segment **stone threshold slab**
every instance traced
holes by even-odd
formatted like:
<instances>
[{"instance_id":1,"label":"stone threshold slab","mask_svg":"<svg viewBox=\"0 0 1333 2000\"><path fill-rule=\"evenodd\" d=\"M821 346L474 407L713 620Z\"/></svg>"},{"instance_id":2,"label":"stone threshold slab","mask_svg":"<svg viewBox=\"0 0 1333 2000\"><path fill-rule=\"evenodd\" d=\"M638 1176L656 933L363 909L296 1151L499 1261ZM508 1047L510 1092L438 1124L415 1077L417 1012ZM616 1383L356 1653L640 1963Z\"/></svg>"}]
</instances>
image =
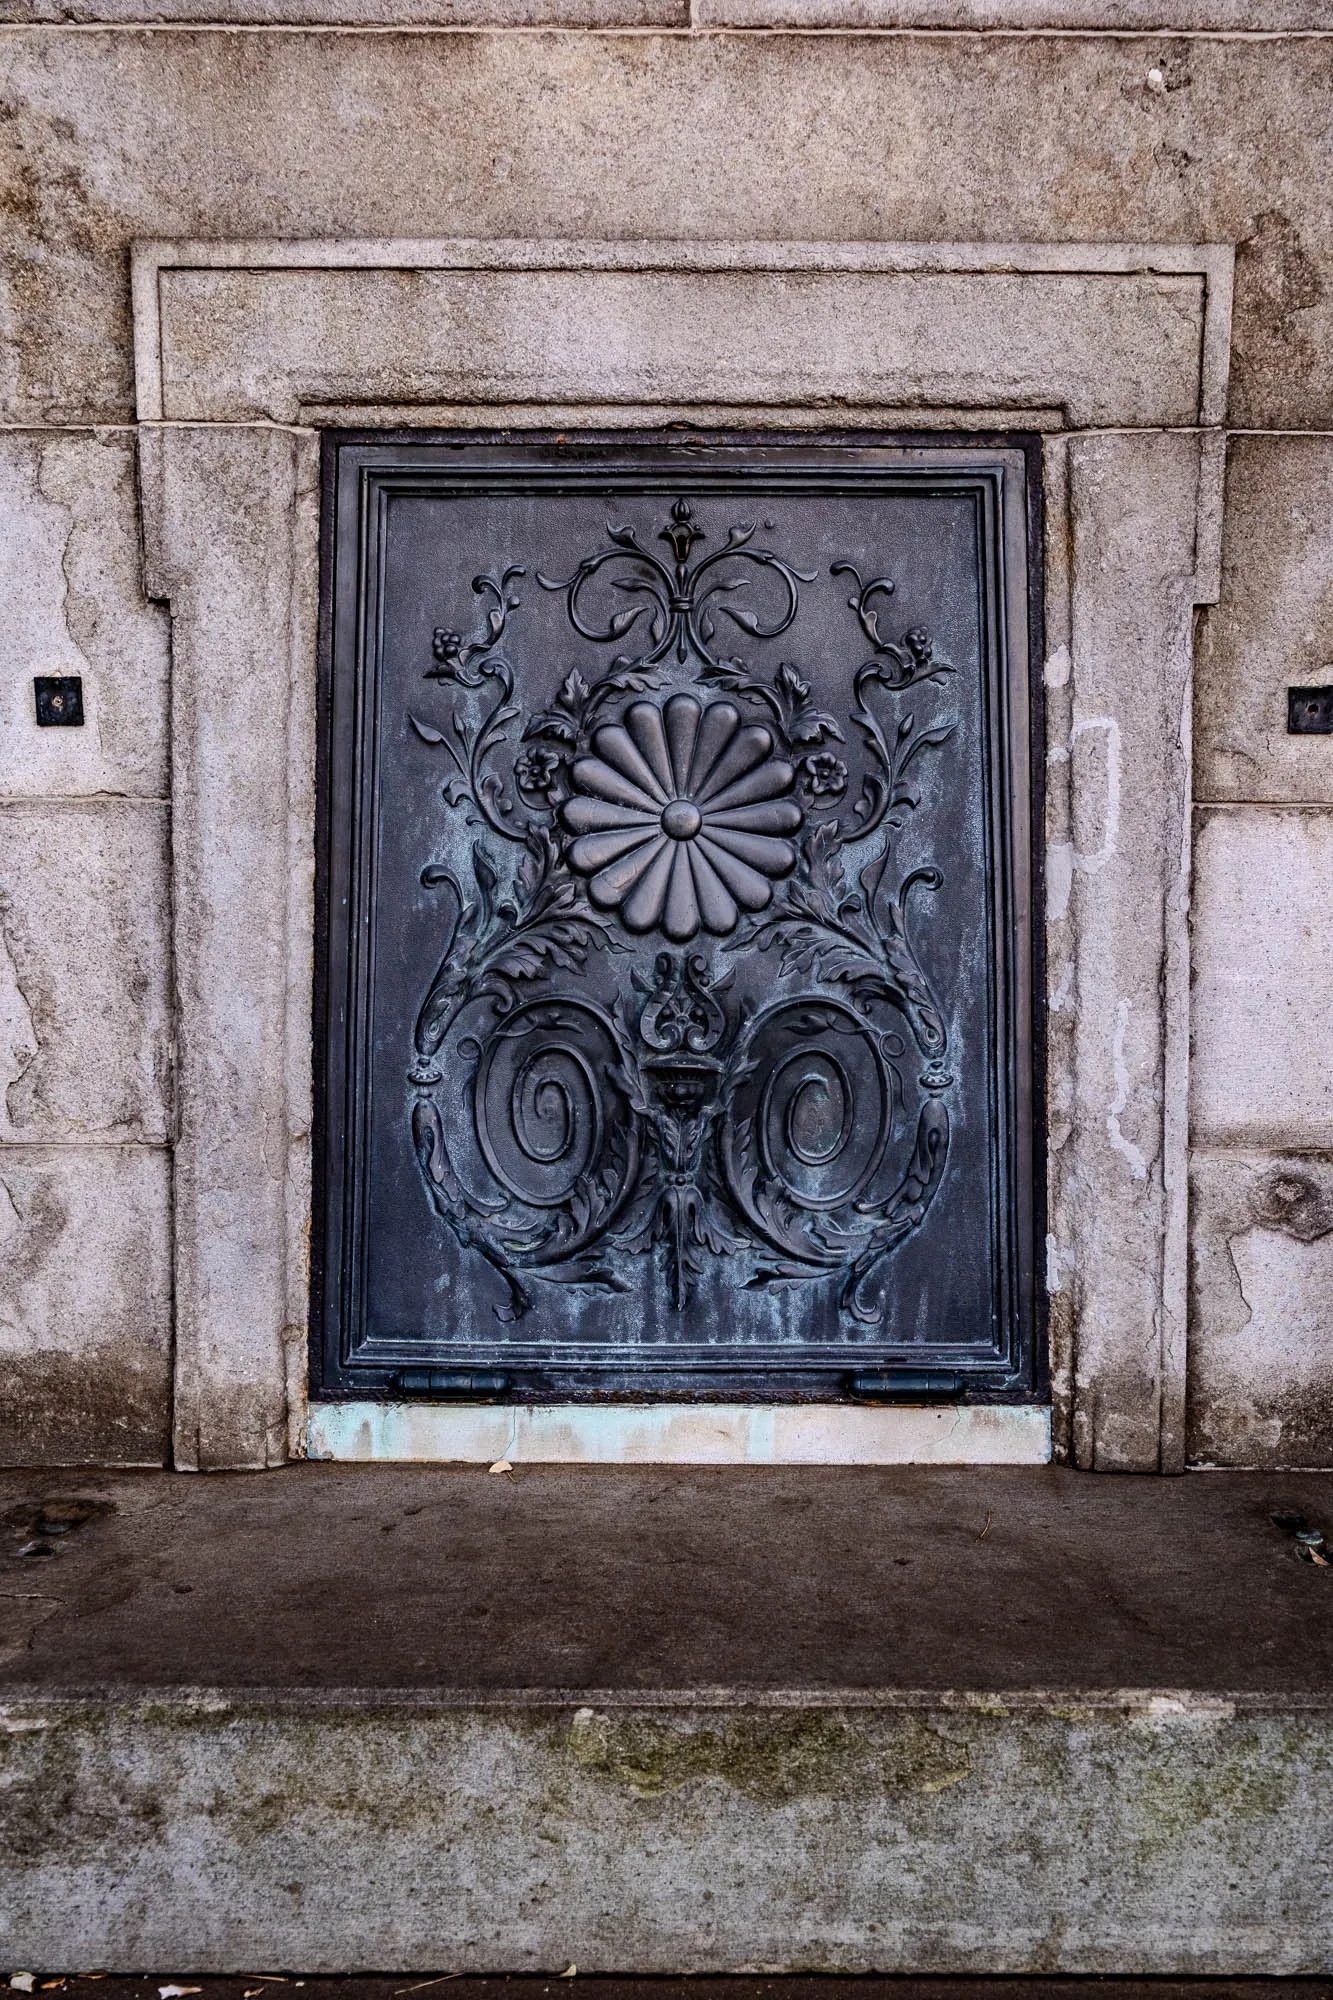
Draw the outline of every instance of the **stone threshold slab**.
<instances>
[{"instance_id":1,"label":"stone threshold slab","mask_svg":"<svg viewBox=\"0 0 1333 2000\"><path fill-rule=\"evenodd\" d=\"M1333 1526L1333 1475L1095 1476L1055 1468L452 1468L307 1465L265 1475L0 1474L0 1965L338 1972L579 1972L1312 1975L1333 1965L1326 1831L1333 1809L1333 1574L1298 1559L1293 1520Z\"/></svg>"},{"instance_id":2,"label":"stone threshold slab","mask_svg":"<svg viewBox=\"0 0 1333 2000\"><path fill-rule=\"evenodd\" d=\"M1333 1573L1299 1561L1289 1521L1301 1515L1333 1534L1333 1474L1095 1475L1054 1467L516 1467L304 1464L265 1474L0 1473L0 1692L246 1689L478 1696L628 1697L696 1701L709 1688L846 1701L854 1695L1103 1693L1127 1688L1206 1697L1324 1698L1333 1687ZM83 1523L57 1533L61 1510Z\"/></svg>"},{"instance_id":3,"label":"stone threshold slab","mask_svg":"<svg viewBox=\"0 0 1333 2000\"><path fill-rule=\"evenodd\" d=\"M310 1405L306 1449L314 1461L482 1463L752 1465L1047 1464L1052 1456L1050 1407L978 1406L857 1408L832 1405L479 1405L352 1401Z\"/></svg>"},{"instance_id":4,"label":"stone threshold slab","mask_svg":"<svg viewBox=\"0 0 1333 2000\"><path fill-rule=\"evenodd\" d=\"M584 2000L1092 2000L1089 1980L1056 1975L958 1977L953 1975L858 1976L854 1987L829 1975L764 1976L737 1974L683 1978L667 1976L570 1975L565 1967L527 1975L442 1975L454 1988L448 2000L559 2000L562 1988L554 1981L572 1976L581 1979ZM1096 1978L1096 2000L1331 2000L1333 1980L1318 1976L1280 1980L1219 1978L1185 1981L1168 1977L1130 1978L1103 1975ZM199 1982L202 2000L242 2000L246 1975L216 1976L165 1967L139 1976L70 1975L64 1988L68 2000L155 2000L165 1972ZM307 2000L404 2000L402 1974L360 1974L269 1977L268 1984L299 1986Z\"/></svg>"}]
</instances>

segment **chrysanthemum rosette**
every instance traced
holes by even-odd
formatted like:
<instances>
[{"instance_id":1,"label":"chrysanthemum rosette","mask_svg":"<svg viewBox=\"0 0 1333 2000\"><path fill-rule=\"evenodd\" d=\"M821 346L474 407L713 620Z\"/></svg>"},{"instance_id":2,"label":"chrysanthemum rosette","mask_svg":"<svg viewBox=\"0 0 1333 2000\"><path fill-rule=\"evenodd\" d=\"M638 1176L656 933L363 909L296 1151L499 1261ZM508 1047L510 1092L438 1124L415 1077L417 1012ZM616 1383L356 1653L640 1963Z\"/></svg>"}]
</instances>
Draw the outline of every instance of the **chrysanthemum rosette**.
<instances>
[{"instance_id":1,"label":"chrysanthemum rosette","mask_svg":"<svg viewBox=\"0 0 1333 2000\"><path fill-rule=\"evenodd\" d=\"M576 836L569 850L570 865L589 878L588 895L597 909L618 911L625 928L637 934L661 929L672 942L684 943L702 929L723 937L735 929L742 912L757 913L771 902L774 882L793 870L797 850L786 837L799 829L803 814L791 797L793 766L774 754L774 738L765 726L745 722L737 707L723 699L703 704L691 694L676 694L661 707L647 700L631 704L621 721L595 730L591 755L576 760L572 774L576 795L561 807L562 823Z\"/></svg>"}]
</instances>

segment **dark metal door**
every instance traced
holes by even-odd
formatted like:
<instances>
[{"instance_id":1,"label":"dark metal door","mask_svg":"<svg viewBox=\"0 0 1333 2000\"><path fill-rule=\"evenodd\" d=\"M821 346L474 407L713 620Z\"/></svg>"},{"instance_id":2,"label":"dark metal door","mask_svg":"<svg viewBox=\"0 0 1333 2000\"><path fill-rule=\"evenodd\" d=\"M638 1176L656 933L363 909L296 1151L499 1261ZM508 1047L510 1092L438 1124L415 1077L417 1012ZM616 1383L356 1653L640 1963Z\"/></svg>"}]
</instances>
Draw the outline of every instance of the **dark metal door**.
<instances>
[{"instance_id":1,"label":"dark metal door","mask_svg":"<svg viewBox=\"0 0 1333 2000\"><path fill-rule=\"evenodd\" d=\"M315 1345L324 1394L386 1394L487 1370L521 1395L836 1397L873 1371L936 1371L961 1392L1013 1399L1034 1393L1029 652L1030 463L1023 447L705 440L464 443L353 438L329 441L321 876L321 1130Z\"/></svg>"}]
</instances>

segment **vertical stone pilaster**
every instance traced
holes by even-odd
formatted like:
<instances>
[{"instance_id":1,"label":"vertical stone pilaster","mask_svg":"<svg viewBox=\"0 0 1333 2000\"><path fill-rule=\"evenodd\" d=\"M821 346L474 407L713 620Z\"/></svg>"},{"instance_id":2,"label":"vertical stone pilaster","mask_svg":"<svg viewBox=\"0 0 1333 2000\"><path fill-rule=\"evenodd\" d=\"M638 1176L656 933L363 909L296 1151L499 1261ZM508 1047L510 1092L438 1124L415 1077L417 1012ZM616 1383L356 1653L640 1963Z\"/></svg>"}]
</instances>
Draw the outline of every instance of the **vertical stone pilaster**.
<instances>
[{"instance_id":1,"label":"vertical stone pilaster","mask_svg":"<svg viewBox=\"0 0 1333 2000\"><path fill-rule=\"evenodd\" d=\"M172 875L174 968L179 1028L179 1110L174 1169L176 1334L174 1456L180 1468L261 1467L284 1459L289 1439L289 1348L304 1341L305 1235L308 1201L310 957L312 948L314 629L317 613L317 445L311 434L268 427L146 427L142 440L142 478L149 589L169 602L172 619Z\"/></svg>"}]
</instances>

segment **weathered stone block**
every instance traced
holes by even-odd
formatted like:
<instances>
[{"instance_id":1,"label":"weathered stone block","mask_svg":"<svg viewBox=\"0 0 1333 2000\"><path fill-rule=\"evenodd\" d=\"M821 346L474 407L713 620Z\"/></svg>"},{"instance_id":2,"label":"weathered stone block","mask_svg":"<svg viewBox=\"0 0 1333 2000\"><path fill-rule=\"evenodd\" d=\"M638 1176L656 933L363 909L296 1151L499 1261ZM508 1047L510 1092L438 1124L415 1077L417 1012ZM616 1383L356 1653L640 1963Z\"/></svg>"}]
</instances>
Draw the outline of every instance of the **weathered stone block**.
<instances>
[{"instance_id":1,"label":"weathered stone block","mask_svg":"<svg viewBox=\"0 0 1333 2000\"><path fill-rule=\"evenodd\" d=\"M219 1692L202 1688L81 1698L34 1690L0 1710L0 1947L8 1963L188 1966L213 1973L282 1962L317 1974L359 1967L548 1973L562 1957L587 1972L1174 1973L1304 1973L1327 1966L1333 1927L1323 1878L1333 1747L1327 1701L1072 1692L734 1696L469 1696Z\"/></svg>"},{"instance_id":2,"label":"weathered stone block","mask_svg":"<svg viewBox=\"0 0 1333 2000\"><path fill-rule=\"evenodd\" d=\"M1073 551L1063 581L1053 573L1047 674L1048 788L1047 901L1049 1192L1047 1263L1054 1386L1075 1463L1100 1470L1151 1470L1180 1463L1185 1297L1183 1208L1186 1009L1185 898L1189 801L1187 746L1182 736L1189 685L1197 451L1190 438L1118 436L1071 440L1048 454L1050 552ZM1179 1271L1175 1276L1173 1242L1180 1235Z\"/></svg>"},{"instance_id":3,"label":"weathered stone block","mask_svg":"<svg viewBox=\"0 0 1333 2000\"><path fill-rule=\"evenodd\" d=\"M686 27L689 23L689 0L214 0L81 0L0 0L0 21L134 24L212 22L240 25L376 26L513 27L617 28Z\"/></svg>"},{"instance_id":4,"label":"weathered stone block","mask_svg":"<svg viewBox=\"0 0 1333 2000\"><path fill-rule=\"evenodd\" d=\"M170 1428L171 1337L168 1154L148 1147L0 1147L0 1462L11 1464L162 1464L166 1460Z\"/></svg>"},{"instance_id":5,"label":"weathered stone block","mask_svg":"<svg viewBox=\"0 0 1333 2000\"><path fill-rule=\"evenodd\" d=\"M1193 1160L1191 1176L1191 1325L1188 1411L1189 1451L1192 1462L1249 1467L1333 1465L1333 1156L1301 1153L1279 1156L1202 1151Z\"/></svg>"},{"instance_id":6,"label":"weathered stone block","mask_svg":"<svg viewBox=\"0 0 1333 2000\"><path fill-rule=\"evenodd\" d=\"M224 22L229 24L370 26L375 25L630 27L690 25L689 0L0 0L0 21L91 23ZM1094 30L1108 24L1108 0L729 0L701 0L697 18L708 25L808 28L853 27L1073 29ZM1113 20L1116 29L1231 30L1317 30L1327 24L1318 0L1119 0Z\"/></svg>"},{"instance_id":7,"label":"weathered stone block","mask_svg":"<svg viewBox=\"0 0 1333 2000\"><path fill-rule=\"evenodd\" d=\"M1198 421L1205 287L1199 274L710 270L166 269L158 277L162 342L162 415L177 420L299 419L303 405L447 403L678 403L1013 407L1065 405L1074 423L1178 424Z\"/></svg>"},{"instance_id":8,"label":"weathered stone block","mask_svg":"<svg viewBox=\"0 0 1333 2000\"><path fill-rule=\"evenodd\" d=\"M0 433L0 598L5 606L0 632L0 798L108 794L159 797L165 792L168 664L166 622L160 610L146 603L141 585L134 438L129 432L100 433ZM35 720L33 678L38 675L81 675L86 721L82 728L39 728Z\"/></svg>"},{"instance_id":9,"label":"weathered stone block","mask_svg":"<svg viewBox=\"0 0 1333 2000\"><path fill-rule=\"evenodd\" d=\"M1203 621L1196 675L1196 798L1207 800L1302 801L1333 804L1333 738L1287 734L1287 687L1333 682L1333 437L1239 437L1229 442L1221 599Z\"/></svg>"},{"instance_id":10,"label":"weathered stone block","mask_svg":"<svg viewBox=\"0 0 1333 2000\"><path fill-rule=\"evenodd\" d=\"M316 439L264 427L167 428L144 441L144 470L151 587L171 602L173 641L173 966L181 1022L179 1135L175 1152L176 1456L183 1469L279 1463L287 1451L289 1392L297 1424L306 1370L313 939L314 715L318 458Z\"/></svg>"},{"instance_id":11,"label":"weathered stone block","mask_svg":"<svg viewBox=\"0 0 1333 2000\"><path fill-rule=\"evenodd\" d=\"M799 28L996 28L1023 29L1057 28L1095 31L1112 25L1117 29L1238 30L1322 29L1328 20L1317 0L1116 0L1113 8L1108 0L699 0L699 19L711 25ZM1168 86L1163 76L1154 94L1165 94Z\"/></svg>"},{"instance_id":12,"label":"weathered stone block","mask_svg":"<svg viewBox=\"0 0 1333 2000\"><path fill-rule=\"evenodd\" d=\"M155 803L89 801L6 806L0 814L0 1140L39 1142L85 1138L162 1141L167 1138L171 1034L167 998L169 951L164 809Z\"/></svg>"},{"instance_id":13,"label":"weathered stone block","mask_svg":"<svg viewBox=\"0 0 1333 2000\"><path fill-rule=\"evenodd\" d=\"M0 411L11 421L124 421L133 405L125 260L139 238L553 236L964 241L1209 241L1239 244L1233 421L1313 427L1333 421L1333 253L1326 241L1333 158L1325 139L1333 44L1310 37L1218 37L1168 45L1160 36L505 35L120 33L17 28L8 36L0 165L18 191L7 233L6 306L12 344Z\"/></svg>"},{"instance_id":14,"label":"weathered stone block","mask_svg":"<svg viewBox=\"0 0 1333 2000\"><path fill-rule=\"evenodd\" d=\"M1198 1144L1279 1151L1333 1148L1333 1068L1328 1061L1327 1030L1333 945L1333 810L1218 807L1197 814L1192 926L1194 975L1191 1089L1193 1137Z\"/></svg>"}]
</instances>

